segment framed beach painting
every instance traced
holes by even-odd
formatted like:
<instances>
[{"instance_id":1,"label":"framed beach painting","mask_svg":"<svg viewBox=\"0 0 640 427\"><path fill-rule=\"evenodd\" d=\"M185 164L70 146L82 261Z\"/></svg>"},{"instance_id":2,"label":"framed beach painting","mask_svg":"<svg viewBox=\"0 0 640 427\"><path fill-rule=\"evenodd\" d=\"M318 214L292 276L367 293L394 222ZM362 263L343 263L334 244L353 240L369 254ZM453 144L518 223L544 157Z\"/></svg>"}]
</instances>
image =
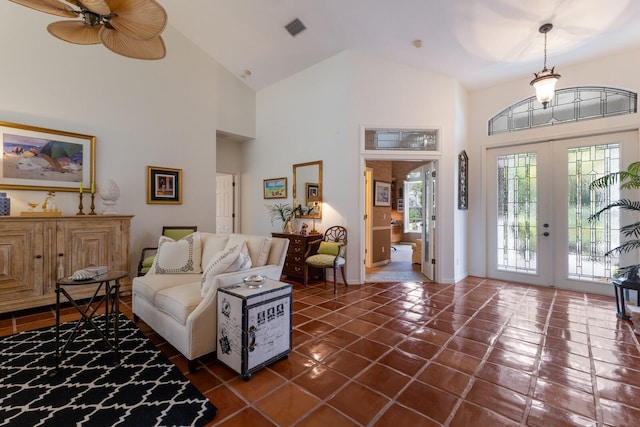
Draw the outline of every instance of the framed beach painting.
<instances>
[{"instance_id":1,"label":"framed beach painting","mask_svg":"<svg viewBox=\"0 0 640 427\"><path fill-rule=\"evenodd\" d=\"M96 138L93 136L20 124L5 122L0 122L0 139L2 154L0 161L0 189L58 191L76 191L84 189L88 191L95 186L95 150Z\"/></svg>"},{"instance_id":2,"label":"framed beach painting","mask_svg":"<svg viewBox=\"0 0 640 427\"><path fill-rule=\"evenodd\" d=\"M263 181L263 189L264 199L270 199L287 198L287 177L281 177L283 178L265 179Z\"/></svg>"},{"instance_id":3,"label":"framed beach painting","mask_svg":"<svg viewBox=\"0 0 640 427\"><path fill-rule=\"evenodd\" d=\"M147 183L147 204L182 204L182 169L176 169L152 166L148 166Z\"/></svg>"}]
</instances>

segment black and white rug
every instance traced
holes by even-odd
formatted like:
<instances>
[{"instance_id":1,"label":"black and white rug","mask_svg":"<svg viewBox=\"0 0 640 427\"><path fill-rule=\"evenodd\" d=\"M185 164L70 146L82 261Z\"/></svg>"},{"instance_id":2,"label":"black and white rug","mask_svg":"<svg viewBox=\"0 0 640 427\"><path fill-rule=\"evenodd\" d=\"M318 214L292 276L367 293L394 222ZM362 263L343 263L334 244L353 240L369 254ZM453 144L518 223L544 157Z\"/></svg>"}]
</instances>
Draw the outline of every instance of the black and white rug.
<instances>
[{"instance_id":1,"label":"black and white rug","mask_svg":"<svg viewBox=\"0 0 640 427\"><path fill-rule=\"evenodd\" d=\"M106 345L92 329L85 325L65 354L58 372L52 376L54 371L55 327L20 333L0 339L0 426L201 426L215 418L217 410L144 335L125 315L120 317L120 366L115 368L113 351L106 351ZM74 325L67 323L61 325L61 331L68 331ZM96 322L102 325L104 315Z\"/></svg>"}]
</instances>

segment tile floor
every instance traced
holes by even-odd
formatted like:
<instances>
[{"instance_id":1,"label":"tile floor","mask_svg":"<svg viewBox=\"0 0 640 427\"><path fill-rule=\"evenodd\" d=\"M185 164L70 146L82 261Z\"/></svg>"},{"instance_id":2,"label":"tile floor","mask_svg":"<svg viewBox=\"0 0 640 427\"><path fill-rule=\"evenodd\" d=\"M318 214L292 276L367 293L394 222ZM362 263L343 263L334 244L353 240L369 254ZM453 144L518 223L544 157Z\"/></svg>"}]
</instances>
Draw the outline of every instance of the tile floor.
<instances>
[{"instance_id":1,"label":"tile floor","mask_svg":"<svg viewBox=\"0 0 640 427\"><path fill-rule=\"evenodd\" d=\"M636 426L640 417L640 346L629 322L616 319L614 298L473 278L469 278L455 285L428 283L370 283L341 289L337 297L321 283L307 288L294 284L293 350L289 357L258 372L247 382L212 358L202 360L198 372L186 375L220 410L213 425L230 426L510 426ZM0 335L54 324L52 309L0 317ZM185 373L186 360L144 324L139 324L151 340ZM131 317L130 297L123 297L123 311Z\"/></svg>"}]
</instances>

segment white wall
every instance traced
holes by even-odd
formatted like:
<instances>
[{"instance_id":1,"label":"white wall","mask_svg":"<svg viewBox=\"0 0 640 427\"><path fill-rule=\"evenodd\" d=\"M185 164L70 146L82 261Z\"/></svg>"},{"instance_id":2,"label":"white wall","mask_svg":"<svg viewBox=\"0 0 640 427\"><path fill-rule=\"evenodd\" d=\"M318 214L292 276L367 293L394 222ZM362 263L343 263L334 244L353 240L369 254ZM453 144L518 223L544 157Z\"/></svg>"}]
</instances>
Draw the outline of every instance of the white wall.
<instances>
[{"instance_id":1,"label":"white wall","mask_svg":"<svg viewBox=\"0 0 640 427\"><path fill-rule=\"evenodd\" d=\"M484 163L484 154L487 146L496 146L527 142L544 141L566 137L574 137L598 133L639 128L640 118L635 114L585 121L491 136L487 136L487 123L490 118L507 107L535 94L529 83L531 76L524 76L520 79L503 83L499 85L470 93L469 149L470 167L470 199L468 232L469 252L469 274L479 276L486 275L486 245L487 237L485 212L487 208L485 201L486 189L484 185L487 173ZM580 86L605 86L629 90L638 93L640 89L640 77L637 71L640 66L640 50L635 50L572 66L555 65L557 70L562 76L556 89Z\"/></svg>"},{"instance_id":2,"label":"white wall","mask_svg":"<svg viewBox=\"0 0 640 427\"><path fill-rule=\"evenodd\" d=\"M279 225L272 226L263 205L261 184L263 179L292 175L292 164L317 160L324 160L323 196L325 204L321 223L316 225L321 231L332 225L344 225L349 229L348 274L349 283L361 283L360 266L363 255L362 238L360 231L363 215L361 211L361 157L360 146L362 126L402 127L436 127L442 130L442 150L441 173L444 178L439 181L441 250L437 255L441 282L454 282L454 276L453 209L457 200L454 196L454 159L456 155L455 118L458 86L453 79L392 63L354 52L346 51L257 93L257 139L246 144L248 166L243 175L244 186L243 203L254 216L243 216L243 230L258 233L279 232ZM285 202L292 203L291 193Z\"/></svg>"},{"instance_id":3,"label":"white wall","mask_svg":"<svg viewBox=\"0 0 640 427\"><path fill-rule=\"evenodd\" d=\"M169 26L163 34L167 49L167 57L159 61L140 61L116 55L100 45L80 46L61 41L49 35L45 26L59 18L9 2L0 2L0 16L2 64L0 71L0 120L96 136L96 178L98 186L106 179L112 179L120 186L121 196L118 205L119 212L135 215L132 227L131 248L132 269L136 266L139 248L155 244L162 224L196 224L202 229L215 229L215 195L216 131L220 129L249 136L255 132L254 93ZM146 175L148 165L183 169L183 205L146 205ZM43 201L46 191L6 191L12 200L12 216L26 209L26 201ZM57 203L65 214L76 214L78 199L75 193L57 193ZM220 107L234 114L220 113ZM98 212L103 208L97 199Z\"/></svg>"},{"instance_id":4,"label":"white wall","mask_svg":"<svg viewBox=\"0 0 640 427\"><path fill-rule=\"evenodd\" d=\"M467 238L468 230L469 210L458 210L459 181L459 167L458 156L464 149L468 156L469 147L469 142L467 125L469 118L469 103L467 91L457 83L455 91L455 122L454 137L455 143L453 175L452 179L454 183L454 210L455 214L454 219L454 267L455 275L454 279L456 282L465 278L468 274L468 246ZM467 181L467 192L471 183Z\"/></svg>"}]
</instances>

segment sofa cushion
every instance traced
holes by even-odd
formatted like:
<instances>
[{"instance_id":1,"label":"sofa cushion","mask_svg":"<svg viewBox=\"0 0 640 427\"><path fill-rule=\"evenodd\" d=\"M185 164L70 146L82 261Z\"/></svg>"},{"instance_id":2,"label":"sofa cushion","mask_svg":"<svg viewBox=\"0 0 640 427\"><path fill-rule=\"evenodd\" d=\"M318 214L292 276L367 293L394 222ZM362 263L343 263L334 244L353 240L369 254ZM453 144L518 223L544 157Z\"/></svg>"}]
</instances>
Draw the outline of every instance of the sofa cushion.
<instances>
[{"instance_id":1,"label":"sofa cushion","mask_svg":"<svg viewBox=\"0 0 640 427\"><path fill-rule=\"evenodd\" d=\"M332 255L324 254L317 254L307 258L306 262L314 266L321 267L334 267L334 260L337 266L341 266L345 264L344 258L338 257Z\"/></svg>"},{"instance_id":2,"label":"sofa cushion","mask_svg":"<svg viewBox=\"0 0 640 427\"><path fill-rule=\"evenodd\" d=\"M185 284L195 282L199 284L200 282L201 274L191 274L169 275L159 274L161 275L149 274L145 276L135 277L132 284L133 292L147 300L151 304L155 304L155 299L157 292L161 291L168 288L176 286L181 286Z\"/></svg>"},{"instance_id":3,"label":"sofa cushion","mask_svg":"<svg viewBox=\"0 0 640 427\"><path fill-rule=\"evenodd\" d=\"M229 238L229 234L216 234L204 232L201 233L202 255L201 263L203 267L203 269L206 268L217 253L224 250L227 245Z\"/></svg>"},{"instance_id":4,"label":"sofa cushion","mask_svg":"<svg viewBox=\"0 0 640 427\"><path fill-rule=\"evenodd\" d=\"M232 272L244 270L251 268L252 262L246 242L241 243L241 248L237 258L224 272Z\"/></svg>"},{"instance_id":5,"label":"sofa cushion","mask_svg":"<svg viewBox=\"0 0 640 427\"><path fill-rule=\"evenodd\" d=\"M191 283L170 287L157 292L155 302L157 309L169 315L181 324L185 324L188 317L191 313L199 304L203 300L200 291L200 283L196 281Z\"/></svg>"},{"instance_id":6,"label":"sofa cushion","mask_svg":"<svg viewBox=\"0 0 640 427\"><path fill-rule=\"evenodd\" d=\"M239 235L230 237L233 239L235 237L246 241L253 265L258 267L266 265L268 258L271 245L272 239L268 237L253 235Z\"/></svg>"},{"instance_id":7,"label":"sofa cushion","mask_svg":"<svg viewBox=\"0 0 640 427\"><path fill-rule=\"evenodd\" d=\"M177 241L165 236L161 236L159 240L157 253L154 261L156 274L171 274L198 273L202 272L201 261L202 252L199 232L194 232Z\"/></svg>"},{"instance_id":8,"label":"sofa cushion","mask_svg":"<svg viewBox=\"0 0 640 427\"><path fill-rule=\"evenodd\" d=\"M148 268L149 268L153 265L154 257L155 259L155 254L144 258L142 262L142 266Z\"/></svg>"},{"instance_id":9,"label":"sofa cushion","mask_svg":"<svg viewBox=\"0 0 640 427\"><path fill-rule=\"evenodd\" d=\"M201 294L204 296L213 282L216 275L226 272L237 260L246 244L243 240L235 239L230 239L226 248L223 250L215 254L204 270L201 280Z\"/></svg>"}]
</instances>

